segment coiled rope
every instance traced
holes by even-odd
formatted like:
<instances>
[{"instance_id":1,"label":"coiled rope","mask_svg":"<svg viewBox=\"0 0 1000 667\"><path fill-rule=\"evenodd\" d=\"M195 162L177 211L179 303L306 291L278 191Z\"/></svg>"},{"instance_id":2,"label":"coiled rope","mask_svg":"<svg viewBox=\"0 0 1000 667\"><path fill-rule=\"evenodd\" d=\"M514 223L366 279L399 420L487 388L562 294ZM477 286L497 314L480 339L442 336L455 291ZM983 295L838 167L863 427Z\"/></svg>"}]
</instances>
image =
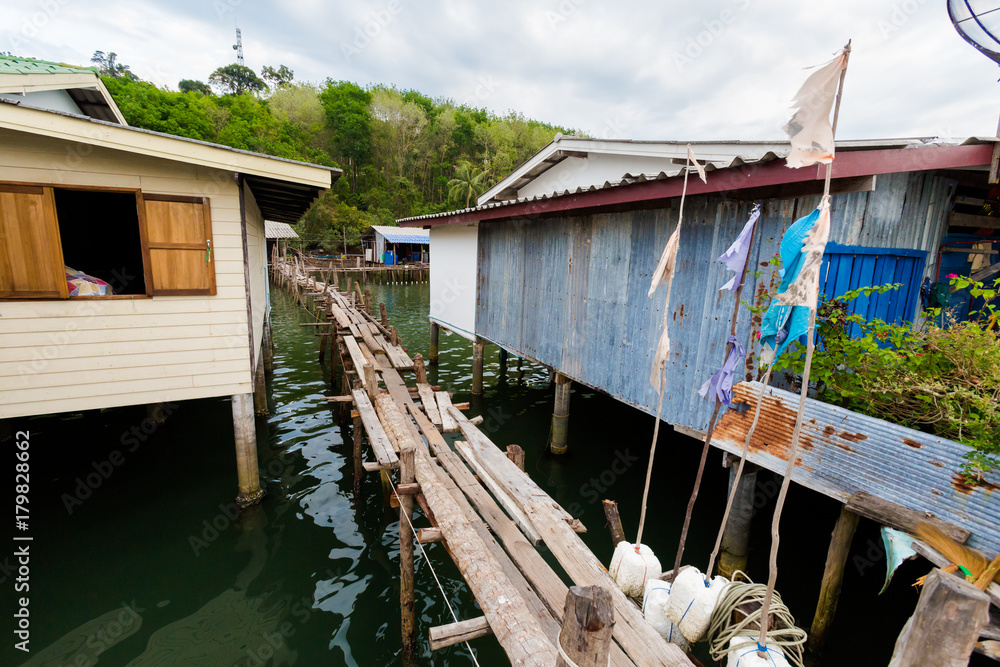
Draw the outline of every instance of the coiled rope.
<instances>
[{"instance_id":1,"label":"coiled rope","mask_svg":"<svg viewBox=\"0 0 1000 667\"><path fill-rule=\"evenodd\" d=\"M729 646L734 637L748 637L759 643L759 635L763 601L768 591L767 585L754 583L741 570L733 574L733 583L728 586L715 607L707 635L711 657L719 663L730 653L737 650L746 651L748 644ZM798 667L803 667L803 647L807 639L807 632L795 626L794 617L782 601L779 594L775 592L771 601L769 614L770 628L767 633L766 645L780 647L789 663ZM743 604L752 604L756 609L737 623L732 620L733 613Z\"/></svg>"}]
</instances>

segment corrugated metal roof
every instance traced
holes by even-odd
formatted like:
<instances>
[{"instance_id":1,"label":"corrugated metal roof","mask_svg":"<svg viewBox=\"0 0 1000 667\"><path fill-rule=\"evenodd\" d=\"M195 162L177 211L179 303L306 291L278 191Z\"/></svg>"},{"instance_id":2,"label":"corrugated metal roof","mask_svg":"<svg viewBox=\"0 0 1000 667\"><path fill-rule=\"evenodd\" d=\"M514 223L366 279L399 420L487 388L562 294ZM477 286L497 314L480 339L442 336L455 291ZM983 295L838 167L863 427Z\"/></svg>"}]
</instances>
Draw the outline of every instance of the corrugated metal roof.
<instances>
[{"instance_id":1,"label":"corrugated metal roof","mask_svg":"<svg viewBox=\"0 0 1000 667\"><path fill-rule=\"evenodd\" d=\"M996 476L976 488L966 485L958 473L968 446L896 425L818 401L808 399L792 481L845 502L849 495L862 491L907 508L928 514L972 531L969 546L991 554L1000 552L1000 480ZM788 451L800 395L769 387L764 397L760 420L751 442L748 460L783 475L788 462ZM729 410L718 422L712 444L733 453L740 453L755 410L761 384L742 382L733 387L737 402L748 404L745 411Z\"/></svg>"},{"instance_id":2,"label":"corrugated metal roof","mask_svg":"<svg viewBox=\"0 0 1000 667\"><path fill-rule=\"evenodd\" d=\"M286 238L298 238L298 234L292 228L289 224L281 222L277 222L269 220L265 220L265 235L267 239Z\"/></svg>"},{"instance_id":3,"label":"corrugated metal roof","mask_svg":"<svg viewBox=\"0 0 1000 667\"><path fill-rule=\"evenodd\" d=\"M0 74L34 74L57 73L97 73L97 69L92 67L86 68L76 67L64 64L28 58L5 56L0 56Z\"/></svg>"},{"instance_id":4,"label":"corrugated metal roof","mask_svg":"<svg viewBox=\"0 0 1000 667\"><path fill-rule=\"evenodd\" d=\"M380 234L388 241L394 243L404 243L430 245L429 231L419 228L403 228L397 227L372 225L371 228Z\"/></svg>"},{"instance_id":5,"label":"corrugated metal roof","mask_svg":"<svg viewBox=\"0 0 1000 667\"><path fill-rule=\"evenodd\" d=\"M538 203L580 194L630 186L652 181L663 181L683 175L685 165L680 163L676 170L664 171L654 174L623 174L620 179L601 184L558 191L545 195L498 201L454 211L398 219L397 223L412 225L420 222L445 218L523 204ZM963 146L996 142L995 137L971 137L964 139L945 139L935 137L929 138L852 141L837 141L838 151L846 152L939 146ZM756 159L745 155L735 155L729 162L715 161L707 163L706 168L708 172L747 166L758 166L783 158L785 155L770 151Z\"/></svg>"}]
</instances>

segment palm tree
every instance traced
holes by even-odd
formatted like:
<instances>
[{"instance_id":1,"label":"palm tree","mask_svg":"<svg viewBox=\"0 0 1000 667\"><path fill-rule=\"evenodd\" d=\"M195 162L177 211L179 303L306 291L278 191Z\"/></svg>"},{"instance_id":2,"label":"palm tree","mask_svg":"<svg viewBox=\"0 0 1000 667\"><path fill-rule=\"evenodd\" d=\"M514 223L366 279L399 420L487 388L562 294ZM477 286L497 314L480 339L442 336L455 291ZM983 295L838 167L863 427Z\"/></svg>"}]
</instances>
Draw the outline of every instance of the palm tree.
<instances>
[{"instance_id":1,"label":"palm tree","mask_svg":"<svg viewBox=\"0 0 1000 667\"><path fill-rule=\"evenodd\" d=\"M463 160L456 169L455 177L448 182L449 194L449 200L460 201L464 198L466 208L468 208L471 199L480 195L486 188L484 181L486 177L486 172Z\"/></svg>"}]
</instances>

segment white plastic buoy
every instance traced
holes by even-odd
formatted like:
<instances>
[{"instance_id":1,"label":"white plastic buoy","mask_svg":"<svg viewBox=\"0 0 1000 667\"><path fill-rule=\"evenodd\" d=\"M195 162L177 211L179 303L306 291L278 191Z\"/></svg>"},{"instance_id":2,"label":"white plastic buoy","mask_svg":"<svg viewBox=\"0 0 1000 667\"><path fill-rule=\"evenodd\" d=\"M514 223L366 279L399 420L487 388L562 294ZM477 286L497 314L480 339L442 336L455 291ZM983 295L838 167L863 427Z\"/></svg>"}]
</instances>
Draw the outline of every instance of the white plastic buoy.
<instances>
[{"instance_id":1,"label":"white plastic buoy","mask_svg":"<svg viewBox=\"0 0 1000 667\"><path fill-rule=\"evenodd\" d=\"M696 567L688 567L680 572L673 582L668 602L667 616L674 623L689 642L694 643L701 641L709 627L712 615L719 599L730 583L728 579L721 577L714 577L707 586L704 577Z\"/></svg>"},{"instance_id":2,"label":"white plastic buoy","mask_svg":"<svg viewBox=\"0 0 1000 667\"><path fill-rule=\"evenodd\" d=\"M670 589L670 583L657 579L652 579L647 582L644 595L642 609L645 620L667 641L675 644L687 653L690 649L690 644L674 623L670 621L666 614Z\"/></svg>"},{"instance_id":3,"label":"white plastic buoy","mask_svg":"<svg viewBox=\"0 0 1000 667\"><path fill-rule=\"evenodd\" d=\"M634 598L641 598L644 594L646 582L653 579L658 579L661 574L661 565L652 550L644 545L639 545L638 549L630 543L624 541L618 543L609 568L609 574L621 590L627 595Z\"/></svg>"},{"instance_id":4,"label":"white plastic buoy","mask_svg":"<svg viewBox=\"0 0 1000 667\"><path fill-rule=\"evenodd\" d=\"M757 648L757 640L750 637L737 636L730 639L730 647L740 647L728 653L727 667L790 667L780 647L768 643L765 648L766 656L759 656Z\"/></svg>"}]
</instances>

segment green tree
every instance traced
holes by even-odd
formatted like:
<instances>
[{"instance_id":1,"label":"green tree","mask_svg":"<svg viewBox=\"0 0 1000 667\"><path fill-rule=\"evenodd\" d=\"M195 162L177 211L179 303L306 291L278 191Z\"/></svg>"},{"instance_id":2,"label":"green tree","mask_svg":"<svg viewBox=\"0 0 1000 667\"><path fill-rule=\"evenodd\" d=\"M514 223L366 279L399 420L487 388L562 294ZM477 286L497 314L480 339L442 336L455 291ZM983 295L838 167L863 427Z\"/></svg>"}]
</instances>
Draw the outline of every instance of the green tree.
<instances>
[{"instance_id":1,"label":"green tree","mask_svg":"<svg viewBox=\"0 0 1000 667\"><path fill-rule=\"evenodd\" d=\"M276 69L269 66L263 66L261 74L262 78L269 82L272 87L276 89L289 85L293 79L293 70L284 65L281 65Z\"/></svg>"},{"instance_id":2,"label":"green tree","mask_svg":"<svg viewBox=\"0 0 1000 667\"><path fill-rule=\"evenodd\" d=\"M231 64L216 69L209 77L209 84L226 93L233 95L242 95L246 93L259 93L267 90L267 85L251 68L237 64Z\"/></svg>"},{"instance_id":3,"label":"green tree","mask_svg":"<svg viewBox=\"0 0 1000 667\"><path fill-rule=\"evenodd\" d=\"M484 183L486 173L468 162L461 162L455 171L455 176L448 183L450 201L460 201L464 200L467 209L472 198L477 197L486 189Z\"/></svg>"},{"instance_id":4,"label":"green tree","mask_svg":"<svg viewBox=\"0 0 1000 667\"><path fill-rule=\"evenodd\" d=\"M344 81L336 82L328 79L318 96L325 112L327 126L332 134L332 154L346 165L351 193L357 193L361 171L368 164L372 156L371 117L369 110L371 99L370 93L353 83Z\"/></svg>"},{"instance_id":5,"label":"green tree","mask_svg":"<svg viewBox=\"0 0 1000 667\"><path fill-rule=\"evenodd\" d=\"M95 51L90 61L96 64L101 75L113 78L124 78L134 80L138 78L130 71L130 66L122 64L117 61L117 53L111 52Z\"/></svg>"},{"instance_id":6,"label":"green tree","mask_svg":"<svg viewBox=\"0 0 1000 667\"><path fill-rule=\"evenodd\" d=\"M203 94L211 94L211 88L203 82L197 80L183 79L178 84L179 91L184 92L191 92Z\"/></svg>"}]
</instances>

